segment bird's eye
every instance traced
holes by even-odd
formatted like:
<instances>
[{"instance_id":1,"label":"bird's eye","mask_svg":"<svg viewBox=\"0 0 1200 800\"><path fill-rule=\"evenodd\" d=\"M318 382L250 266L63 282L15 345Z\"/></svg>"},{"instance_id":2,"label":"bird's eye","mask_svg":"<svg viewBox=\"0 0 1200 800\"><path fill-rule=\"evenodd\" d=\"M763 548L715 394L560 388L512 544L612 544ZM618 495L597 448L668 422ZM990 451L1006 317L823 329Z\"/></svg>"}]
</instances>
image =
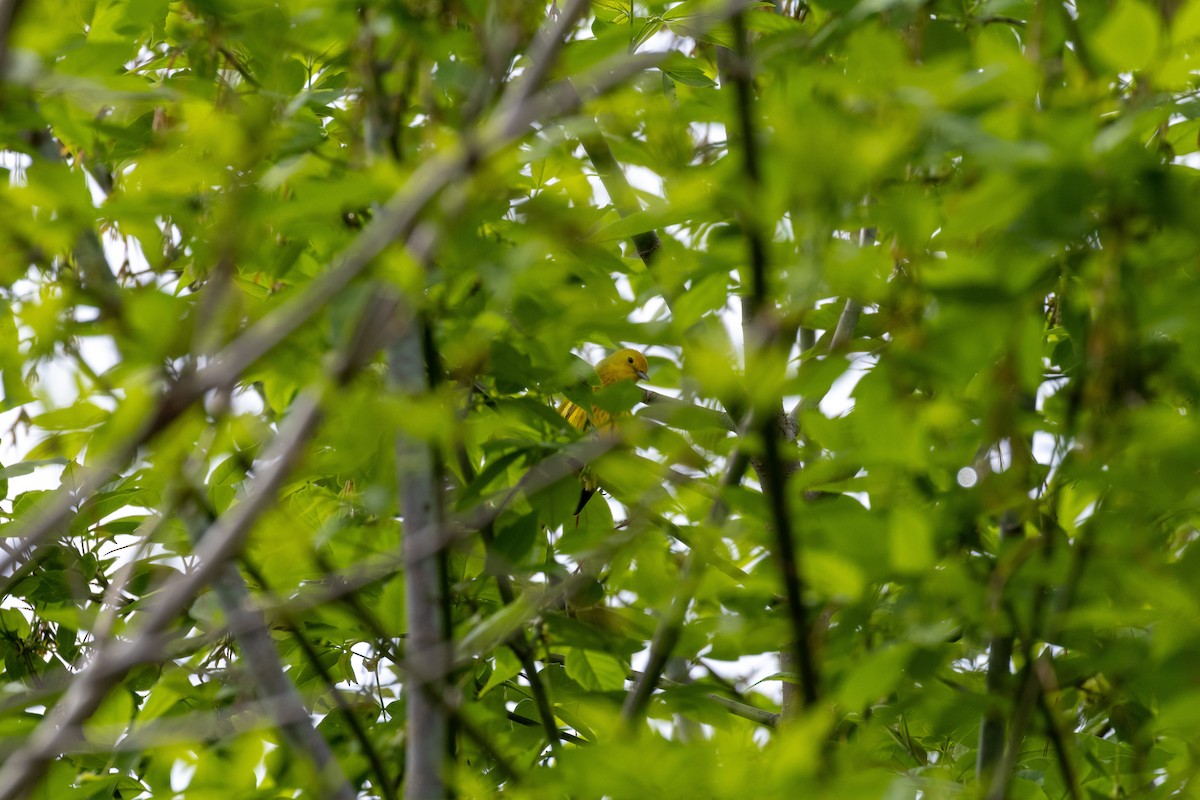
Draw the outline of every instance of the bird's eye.
<instances>
[{"instance_id":1,"label":"bird's eye","mask_svg":"<svg viewBox=\"0 0 1200 800\"><path fill-rule=\"evenodd\" d=\"M629 364L633 364L634 363L634 359L631 357L630 356L627 360Z\"/></svg>"}]
</instances>

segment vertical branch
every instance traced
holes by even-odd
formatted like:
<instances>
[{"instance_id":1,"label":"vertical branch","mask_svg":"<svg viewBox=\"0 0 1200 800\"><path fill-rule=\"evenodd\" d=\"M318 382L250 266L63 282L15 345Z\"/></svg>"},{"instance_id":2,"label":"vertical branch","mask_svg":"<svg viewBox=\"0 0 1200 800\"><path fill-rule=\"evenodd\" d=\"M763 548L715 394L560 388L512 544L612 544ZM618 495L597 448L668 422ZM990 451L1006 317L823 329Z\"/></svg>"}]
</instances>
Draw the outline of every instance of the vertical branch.
<instances>
[{"instance_id":1,"label":"vertical branch","mask_svg":"<svg viewBox=\"0 0 1200 800\"><path fill-rule=\"evenodd\" d=\"M24 0L0 0L0 91L2 91L2 84L7 79L9 55L11 48L11 35Z\"/></svg>"},{"instance_id":2,"label":"vertical branch","mask_svg":"<svg viewBox=\"0 0 1200 800\"><path fill-rule=\"evenodd\" d=\"M407 660L410 670L407 691L406 781L405 797L412 800L447 796L446 778L450 723L444 705L433 699L446 697L446 683L451 665L440 531L442 526L441 465L432 444L409 433L400 432L396 441L397 474L402 511L407 641ZM394 387L408 398L418 398L429 391L422 324L411 309L407 310L414 318L390 349L390 374Z\"/></svg>"},{"instance_id":3,"label":"vertical branch","mask_svg":"<svg viewBox=\"0 0 1200 800\"><path fill-rule=\"evenodd\" d=\"M801 567L801 553L793 527L786 490L788 474L795 469L795 464L786 464L780 440L791 427L779 401L774 401L777 408L769 409L760 400L753 414L755 431L763 442L763 459L755 465L770 509L777 561L780 568L792 638L789 657L798 670L804 707L814 706L818 697L818 675L811 647L811 624L803 601L804 585ZM770 351L780 346L780 327L775 319L768 286L768 239L762 225L754 215L742 210L737 216L747 240L749 274L748 291L744 298L743 326L748 378L753 373L756 360L759 368L771 368ZM754 197L761 191L762 177L756 125L752 111L753 91L748 34L743 16L740 12L731 18L737 49L726 56L724 78L732 84L743 159L742 168L748 193Z\"/></svg>"},{"instance_id":4,"label":"vertical branch","mask_svg":"<svg viewBox=\"0 0 1200 800\"><path fill-rule=\"evenodd\" d=\"M986 693L994 705L987 710L981 723L976 768L977 779L993 781L991 796L996 796L996 786L1006 787L1015 756L1015 750L1023 736L1038 696L1035 669L1031 653L1027 653L1025 669L1029 677L1015 690L1010 667L1016 640L1010 631L996 631L990 643L985 683ZM997 411L1001 416L1001 432L1009 443L1011 451L1011 468L1019 477L1021 487L1034 486L1033 469L1032 438L1022 438L1017 434L1017 410L1027 413L1034 412L1035 401L1032 395L1015 396L1020 390L1015 384L1014 370L1004 361L1000 370L1001 378L1007 378L1013 402ZM999 549L1001 556L1023 537L1024 517L1019 509L1010 508L1001 515L999 522ZM998 701L1010 695L1014 702L1009 721ZM995 600L997 613L1003 609L1003 585ZM1034 612L1043 606L1035 594ZM1028 636L1033 636L1035 628L1031 625ZM1024 648L1030 650L1028 637ZM1041 593L1040 582L1035 592Z\"/></svg>"},{"instance_id":5,"label":"vertical branch","mask_svg":"<svg viewBox=\"0 0 1200 800\"><path fill-rule=\"evenodd\" d=\"M1006 724L1003 710L996 705L987 710L981 723L976 768L976 776L981 779L990 775L999 762L1004 750ZM988 662L985 677L986 694L994 703L1007 694L1011 677L1011 663L1014 647L1014 636L1010 633L999 633L993 637L988 650ZM1021 521L1016 513L1011 510L1004 513L1000 522L1000 542L1002 547L1018 537L1022 526Z\"/></svg>"}]
</instances>

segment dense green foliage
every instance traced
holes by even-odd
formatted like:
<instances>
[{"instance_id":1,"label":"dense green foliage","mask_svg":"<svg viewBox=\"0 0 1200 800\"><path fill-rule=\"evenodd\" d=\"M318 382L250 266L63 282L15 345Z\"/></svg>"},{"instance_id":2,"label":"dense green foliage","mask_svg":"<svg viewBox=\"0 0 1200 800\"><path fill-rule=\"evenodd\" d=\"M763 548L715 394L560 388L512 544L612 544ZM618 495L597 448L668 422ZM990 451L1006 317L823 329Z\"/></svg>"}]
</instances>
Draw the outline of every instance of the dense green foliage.
<instances>
[{"instance_id":1,"label":"dense green foliage","mask_svg":"<svg viewBox=\"0 0 1200 800\"><path fill-rule=\"evenodd\" d=\"M1121 0L820 0L779 3L663 2L511 3L482 0L6 0L0 3L0 145L10 172L0 189L0 364L5 398L0 627L0 797L90 798L416 796L412 744L439 738L409 719L417 695L449 723L444 780L462 797L1193 797L1200 760L1200 644L1196 485L1200 462L1200 176L1186 157L1199 148L1200 2ZM653 396L622 383L593 395L591 363L621 345L647 353ZM554 412L563 396L632 414L612 437L580 435ZM583 461L609 494L572 519ZM433 605L413 607L410 577L436 564ZM415 619L445 637L446 650L408 635ZM446 655L450 673L412 677Z\"/></svg>"}]
</instances>

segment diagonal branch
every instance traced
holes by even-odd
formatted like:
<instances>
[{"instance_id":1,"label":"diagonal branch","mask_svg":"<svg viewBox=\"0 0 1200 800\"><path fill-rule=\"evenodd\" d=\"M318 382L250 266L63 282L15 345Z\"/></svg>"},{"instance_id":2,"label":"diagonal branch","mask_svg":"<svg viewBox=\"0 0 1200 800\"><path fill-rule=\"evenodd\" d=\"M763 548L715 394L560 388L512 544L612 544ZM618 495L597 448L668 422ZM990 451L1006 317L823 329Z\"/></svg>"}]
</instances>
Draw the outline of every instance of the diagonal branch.
<instances>
[{"instance_id":1,"label":"diagonal branch","mask_svg":"<svg viewBox=\"0 0 1200 800\"><path fill-rule=\"evenodd\" d=\"M628 729L645 714L651 697L661 678L681 634L688 607L700 583L704 569L711 558L710 546L703 540L693 542L681 568L676 590L666 611L660 619L651 642L647 663L630 693L626 696L622 709L622 720ZM740 447L730 455L718 492L708 516L708 526L719 528L726 518L728 510L722 499L722 490L739 485L749 463L749 458Z\"/></svg>"},{"instance_id":2,"label":"diagonal branch","mask_svg":"<svg viewBox=\"0 0 1200 800\"><path fill-rule=\"evenodd\" d=\"M283 611L279 616L279 620L300 648L311 667L319 674L334 704L338 709L367 760L378 784L378 791L384 800L396 800L395 788L385 766L383 757L368 735L354 709L347 700L315 648L295 619ZM255 565L243 556L241 563L253 580L272 597L278 597L271 589L267 579Z\"/></svg>"},{"instance_id":3,"label":"diagonal branch","mask_svg":"<svg viewBox=\"0 0 1200 800\"><path fill-rule=\"evenodd\" d=\"M51 761L82 738L82 725L126 674L137 665L159 661L168 639L167 628L188 606L196 594L216 577L223 565L239 550L253 523L271 504L315 430L319 404L310 396L301 399L263 462L268 464L246 500L209 529L196 551L198 567L168 584L144 612L144 621L132 639L111 642L98 650L92 662L77 676L57 705L48 713L24 745L11 755L0 769L0 800L12 800L23 795L38 781Z\"/></svg>"},{"instance_id":4,"label":"diagonal branch","mask_svg":"<svg viewBox=\"0 0 1200 800\"><path fill-rule=\"evenodd\" d=\"M521 107L529 102L535 92L542 87L574 28L589 7L589 0L570 0L561 12L539 31L526 56L529 65L519 79L511 84L499 102L494 116L501 120L518 113Z\"/></svg>"},{"instance_id":5,"label":"diagonal branch","mask_svg":"<svg viewBox=\"0 0 1200 800\"><path fill-rule=\"evenodd\" d=\"M365 314L359 328L370 327L369 331L360 330L332 367L332 386L300 396L277 437L261 459L259 475L245 500L219 519L204 533L195 549L196 568L165 585L146 606L141 616L143 623L128 640L111 640L99 647L91 663L76 676L63 696L20 749L13 753L0 768L0 800L22 797L40 778L51 761L82 738L82 725L135 665L160 661L171 637L167 630L205 586L214 583L241 549L254 523L272 505L318 427L321 404L341 385L351 379L366 358L356 350L375 342L378 319L372 314ZM319 764L328 785L340 796L333 763Z\"/></svg>"},{"instance_id":6,"label":"diagonal branch","mask_svg":"<svg viewBox=\"0 0 1200 800\"><path fill-rule=\"evenodd\" d=\"M574 113L585 101L603 94L667 57L668 51L608 58L582 76L569 91L565 83L554 84L513 106L502 120L491 116L474 135L464 134L461 143L436 153L421 164L405 184L326 270L219 352L207 365L186 374L165 389L142 426L90 470L80 470L76 485L59 489L34 511L13 524L6 538L21 540L19 548L33 551L67 524L81 501L100 489L133 459L139 447L153 439L209 391L234 386L246 369L304 325L361 274L383 250L396 241L405 241L412 235L421 214L445 187L473 173L488 159L528 132L532 124ZM0 586L2 594L25 572L11 573L21 560L12 553L0 560L0 574L10 573ZM711 25L719 21L729 10L710 16Z\"/></svg>"}]
</instances>

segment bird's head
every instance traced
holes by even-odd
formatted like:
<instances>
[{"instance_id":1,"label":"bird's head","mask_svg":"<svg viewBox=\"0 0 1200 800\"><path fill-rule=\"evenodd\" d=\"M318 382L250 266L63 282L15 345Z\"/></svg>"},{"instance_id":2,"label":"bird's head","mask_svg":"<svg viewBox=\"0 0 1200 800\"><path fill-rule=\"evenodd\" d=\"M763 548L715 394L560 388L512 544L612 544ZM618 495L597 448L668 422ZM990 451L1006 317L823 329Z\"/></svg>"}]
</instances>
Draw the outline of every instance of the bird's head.
<instances>
[{"instance_id":1,"label":"bird's head","mask_svg":"<svg viewBox=\"0 0 1200 800\"><path fill-rule=\"evenodd\" d=\"M621 381L635 381L648 378L648 363L644 355L636 350L627 348L618 350L597 363L596 370L602 385L608 385Z\"/></svg>"}]
</instances>

